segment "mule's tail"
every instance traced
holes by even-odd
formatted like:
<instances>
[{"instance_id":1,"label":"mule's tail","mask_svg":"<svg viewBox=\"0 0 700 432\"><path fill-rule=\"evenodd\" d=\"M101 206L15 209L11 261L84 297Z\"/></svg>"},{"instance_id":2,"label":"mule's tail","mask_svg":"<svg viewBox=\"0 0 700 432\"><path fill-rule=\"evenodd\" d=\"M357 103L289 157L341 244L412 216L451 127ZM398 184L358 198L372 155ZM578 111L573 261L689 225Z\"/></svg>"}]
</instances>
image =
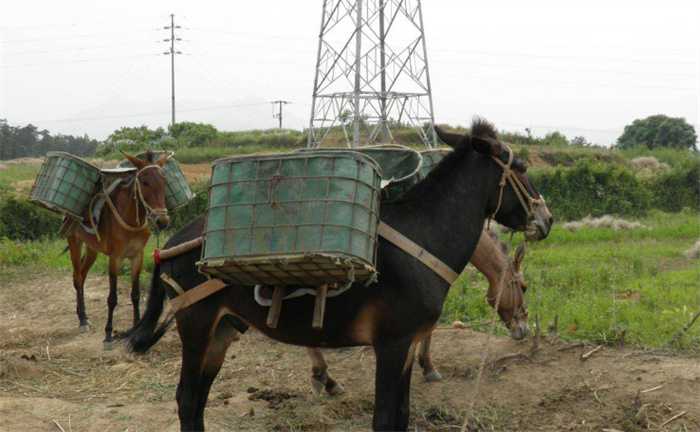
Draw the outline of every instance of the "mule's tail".
<instances>
[{"instance_id":1,"label":"mule's tail","mask_svg":"<svg viewBox=\"0 0 700 432\"><path fill-rule=\"evenodd\" d=\"M128 332L127 346L132 351L138 353L145 353L161 338L171 325L175 316L171 316L158 326L158 322L163 312L165 296L165 288L161 282L161 278L160 263L156 263L154 267L153 272L150 291L146 310L142 318L136 326Z\"/></svg>"}]
</instances>

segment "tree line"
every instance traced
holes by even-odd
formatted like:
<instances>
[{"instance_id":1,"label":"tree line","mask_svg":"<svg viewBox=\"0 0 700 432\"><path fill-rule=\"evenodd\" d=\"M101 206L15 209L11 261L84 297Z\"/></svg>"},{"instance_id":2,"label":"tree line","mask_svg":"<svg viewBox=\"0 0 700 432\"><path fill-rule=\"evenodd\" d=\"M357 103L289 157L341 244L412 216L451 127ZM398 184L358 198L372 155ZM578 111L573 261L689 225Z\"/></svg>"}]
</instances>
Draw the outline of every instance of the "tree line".
<instances>
[{"instance_id":1,"label":"tree line","mask_svg":"<svg viewBox=\"0 0 700 432\"><path fill-rule=\"evenodd\" d=\"M304 146L306 142L306 131L287 130L219 131L211 124L188 122L178 123L166 129L162 128L151 129L146 126L121 128L116 130L103 142L91 138L86 135L81 137L60 134L54 135L31 124L19 127L9 125L6 120L0 119L0 160L42 156L51 151L63 151L80 156L104 156L119 150L137 151L148 148L177 149L196 147L233 147L256 146L268 148L287 148ZM626 126L624 132L617 140L616 147L623 149L641 147L652 149L663 147L697 150L697 134L694 127L682 118L675 118L662 115L655 115L642 119L638 119ZM568 138L559 132L553 132L541 137L535 137L526 129L527 134L501 131L501 139L507 142L523 145L537 145L555 147L578 146L594 146L583 137ZM413 128L406 125L397 125L393 135L397 143L418 146L421 142ZM342 145L345 137L339 127L329 133L329 142ZM455 127L456 131L465 131L464 127Z\"/></svg>"},{"instance_id":2,"label":"tree line","mask_svg":"<svg viewBox=\"0 0 700 432\"><path fill-rule=\"evenodd\" d=\"M79 156L93 156L100 142L87 136L79 137L59 134L53 135L46 129L40 129L31 124L24 126L11 126L5 119L0 119L0 160L5 160L23 157L40 157L51 151L64 151Z\"/></svg>"}]
</instances>

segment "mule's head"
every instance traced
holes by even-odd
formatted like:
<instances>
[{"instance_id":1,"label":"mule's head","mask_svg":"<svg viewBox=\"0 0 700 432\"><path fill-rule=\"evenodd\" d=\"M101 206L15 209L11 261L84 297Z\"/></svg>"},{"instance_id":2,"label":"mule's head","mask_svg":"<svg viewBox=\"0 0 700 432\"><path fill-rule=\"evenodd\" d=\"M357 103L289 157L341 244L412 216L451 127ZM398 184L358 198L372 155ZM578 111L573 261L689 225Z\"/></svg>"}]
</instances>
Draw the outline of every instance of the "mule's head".
<instances>
[{"instance_id":1,"label":"mule's head","mask_svg":"<svg viewBox=\"0 0 700 432\"><path fill-rule=\"evenodd\" d=\"M163 168L169 157L166 153L156 160L154 154L148 151L146 161L124 153L124 155L137 169L135 184L137 195L145 209L149 218L161 229L167 228L170 222L165 200L166 190L166 180Z\"/></svg>"},{"instance_id":2,"label":"mule's head","mask_svg":"<svg viewBox=\"0 0 700 432\"><path fill-rule=\"evenodd\" d=\"M480 174L484 176L489 176L495 181L496 186L490 195L487 210L487 216L492 217L501 224L513 229L525 232L527 240L540 240L546 238L550 231L553 219L543 199L531 183L527 175L527 166L523 161L515 157L510 148L498 140L496 131L493 125L482 119L476 119L472 125L470 134L465 135L446 132L436 126L436 131L441 140L456 149L464 145L483 156L483 170Z\"/></svg>"},{"instance_id":3,"label":"mule's head","mask_svg":"<svg viewBox=\"0 0 700 432\"><path fill-rule=\"evenodd\" d=\"M525 245L520 245L516 250L513 258L508 257L508 265L502 282L500 300L498 297L498 291L493 292L490 288L487 297L490 306L495 307L498 299L498 312L500 318L504 324L509 329L511 337L516 340L520 340L524 338L529 334L528 317L528 312L524 297L527 287L523 274L522 265L525 253Z\"/></svg>"}]
</instances>

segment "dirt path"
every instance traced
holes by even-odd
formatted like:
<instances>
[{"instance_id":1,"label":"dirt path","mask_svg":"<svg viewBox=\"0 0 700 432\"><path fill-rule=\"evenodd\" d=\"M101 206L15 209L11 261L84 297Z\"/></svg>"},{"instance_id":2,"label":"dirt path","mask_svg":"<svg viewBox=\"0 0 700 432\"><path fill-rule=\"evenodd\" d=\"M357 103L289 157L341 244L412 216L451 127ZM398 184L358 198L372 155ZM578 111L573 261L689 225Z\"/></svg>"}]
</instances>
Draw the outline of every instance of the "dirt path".
<instances>
[{"instance_id":1,"label":"dirt path","mask_svg":"<svg viewBox=\"0 0 700 432\"><path fill-rule=\"evenodd\" d=\"M138 358L124 352L122 346L108 352L102 351L102 329L106 312L107 278L90 277L86 294L88 313L95 328L85 335L78 332L71 277L50 275L37 278L30 283L4 282L0 288L0 431L59 431L58 423L66 431L177 431L178 425L174 396L179 374L179 338L171 330L149 355ZM700 431L700 360L605 348L584 362L579 357L592 347L572 347L557 341L544 341L540 350L529 359L525 357L502 358L512 353L527 353L531 342L517 343L505 338L494 338L491 359L503 358L487 368L469 431ZM272 342L252 330L230 349L227 361L212 390L205 420L210 431L236 430L319 431L367 430L372 423L374 360L371 350L358 348L327 352L331 374L346 387L346 394L335 398L313 396L309 384L310 366L303 349ZM462 423L463 412L472 398L485 335L467 330L438 331L434 340L434 360L446 379L443 383L426 384L416 367L412 387L412 427L422 431L457 431ZM122 289L115 327L125 329L132 319L126 289ZM684 410L688 413L662 428L661 424Z\"/></svg>"}]
</instances>

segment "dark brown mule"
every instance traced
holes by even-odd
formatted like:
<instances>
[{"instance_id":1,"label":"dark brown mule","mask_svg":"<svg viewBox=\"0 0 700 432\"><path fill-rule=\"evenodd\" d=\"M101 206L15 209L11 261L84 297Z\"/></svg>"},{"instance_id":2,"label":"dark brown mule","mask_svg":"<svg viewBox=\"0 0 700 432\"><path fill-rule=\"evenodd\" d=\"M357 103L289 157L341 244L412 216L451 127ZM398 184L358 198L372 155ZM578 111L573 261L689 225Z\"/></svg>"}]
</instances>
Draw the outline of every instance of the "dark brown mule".
<instances>
[{"instance_id":1,"label":"dark brown mule","mask_svg":"<svg viewBox=\"0 0 700 432\"><path fill-rule=\"evenodd\" d=\"M527 309L524 300L524 294L527 288L522 272L522 266L525 250L524 244L518 247L512 259L509 257L507 245L499 240L494 231L484 230L470 261L487 279L490 285L485 298L494 308L499 291L502 295L498 302L498 313L503 323L510 331L511 337L516 340L522 339L528 334ZM328 374L328 366L319 348L306 348L312 363L312 372L311 381L314 391L318 394L324 391L333 396L343 392L343 387ZM431 335L429 335L421 342L418 357L418 361L427 382L438 381L443 378L433 365L430 353Z\"/></svg>"},{"instance_id":2,"label":"dark brown mule","mask_svg":"<svg viewBox=\"0 0 700 432\"><path fill-rule=\"evenodd\" d=\"M310 326L314 308L314 298L307 296L285 301L277 328L266 327L268 308L259 305L255 300L250 286L231 285L177 313L175 318L182 345L182 366L176 395L181 430L204 430L204 411L211 386L225 360L228 347L249 325L276 340L301 346L334 348L346 346L372 345L376 361L373 429L378 430L402 431L408 429L411 373L416 345L431 332L440 315L450 284L411 255L380 237L377 262L380 279L372 284L357 283L341 296L328 299L324 327L317 331ZM512 153L498 141L494 127L485 121L475 121L469 136L439 132L441 139L455 149L422 181L411 189L401 201L382 205L382 221L423 247L452 269L462 269L467 265L479 240L485 219L492 215L502 225L525 232L530 239L537 240L547 237L552 223L551 217L541 218L535 207L542 205L539 195L528 181L522 161L512 159ZM206 281L206 277L196 271L196 262L200 259L201 246L155 264L147 309L139 325L130 331L129 345L135 352L145 352L165 333L171 320L159 324L166 295L175 295L161 281L162 273L186 292ZM204 218L199 218L175 234L164 247L171 248L202 236ZM505 172L518 180L503 181ZM523 187L519 196L514 187Z\"/></svg>"},{"instance_id":3,"label":"dark brown mule","mask_svg":"<svg viewBox=\"0 0 700 432\"><path fill-rule=\"evenodd\" d=\"M73 270L73 279L77 300L77 313L81 330L88 330L89 324L85 309L84 294L84 284L89 271L96 259L98 252L109 256L109 275L108 316L105 331L105 348L109 348L113 340L112 329L113 313L117 303L117 276L123 258L131 261L131 276L132 284L131 295L134 325L140 318L139 304L140 296L139 277L142 269L144 248L150 236L148 221L152 220L161 228L167 227L169 219L165 205L166 182L162 168L167 161L167 154L155 162L153 154L149 153L146 161L124 154L137 170L111 193L105 195L106 202L96 231L98 235L89 233L78 224L68 233L67 238ZM83 255L83 244L86 250Z\"/></svg>"}]
</instances>

